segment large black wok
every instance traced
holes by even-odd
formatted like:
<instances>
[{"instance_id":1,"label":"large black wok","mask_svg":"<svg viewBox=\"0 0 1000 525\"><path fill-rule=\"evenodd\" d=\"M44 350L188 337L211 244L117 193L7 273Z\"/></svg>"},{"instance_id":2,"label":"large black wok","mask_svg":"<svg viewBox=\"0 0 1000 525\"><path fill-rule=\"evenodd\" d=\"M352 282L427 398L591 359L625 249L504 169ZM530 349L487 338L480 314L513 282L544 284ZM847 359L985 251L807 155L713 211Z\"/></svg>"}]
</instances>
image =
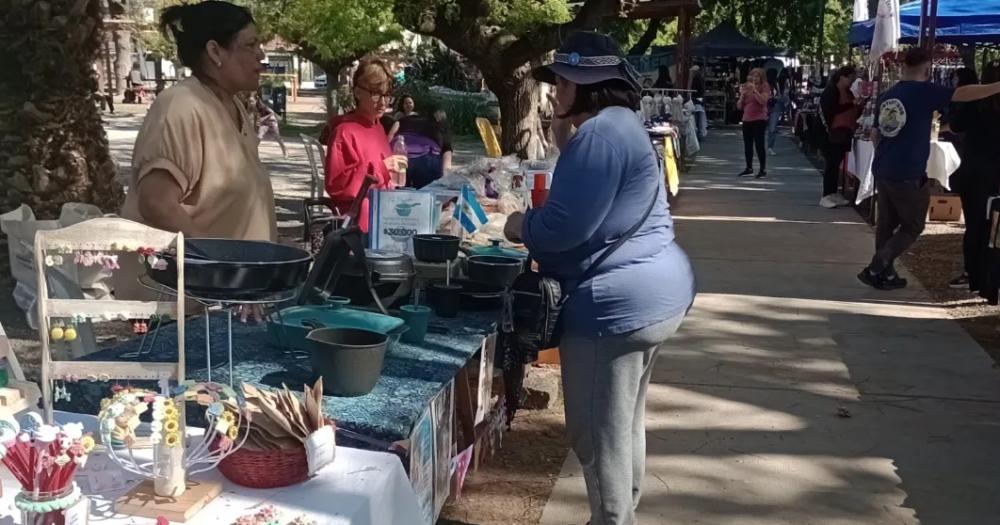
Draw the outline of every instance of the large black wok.
<instances>
[{"instance_id":1,"label":"large black wok","mask_svg":"<svg viewBox=\"0 0 1000 525\"><path fill-rule=\"evenodd\" d=\"M302 249L269 242L222 239L204 239L193 238L185 240L185 288L188 293L237 299L283 292L298 288L304 281L308 273L311 260L310 254ZM171 252L157 255L166 262L166 268L161 270L152 268L146 263L149 275L157 282L171 288L176 287L177 278L176 255Z\"/></svg>"}]
</instances>

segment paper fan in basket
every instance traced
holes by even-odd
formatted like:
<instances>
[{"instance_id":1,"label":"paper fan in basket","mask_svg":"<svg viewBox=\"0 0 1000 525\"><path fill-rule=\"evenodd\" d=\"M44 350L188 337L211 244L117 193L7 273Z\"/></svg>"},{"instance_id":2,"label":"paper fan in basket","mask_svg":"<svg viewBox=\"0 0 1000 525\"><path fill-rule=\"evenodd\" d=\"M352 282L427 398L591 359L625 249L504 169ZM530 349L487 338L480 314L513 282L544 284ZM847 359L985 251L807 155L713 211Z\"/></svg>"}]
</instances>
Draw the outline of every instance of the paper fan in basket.
<instances>
[{"instance_id":1,"label":"paper fan in basket","mask_svg":"<svg viewBox=\"0 0 1000 525\"><path fill-rule=\"evenodd\" d=\"M322 377L312 388L305 384L302 397L293 393L285 386L280 390L270 391L258 389L244 384L242 388L248 414L248 428L245 446L227 457L219 464L219 471L232 482L252 488L272 488L292 485L304 481L335 459L335 424L324 418L322 409L323 397Z\"/></svg>"}]
</instances>

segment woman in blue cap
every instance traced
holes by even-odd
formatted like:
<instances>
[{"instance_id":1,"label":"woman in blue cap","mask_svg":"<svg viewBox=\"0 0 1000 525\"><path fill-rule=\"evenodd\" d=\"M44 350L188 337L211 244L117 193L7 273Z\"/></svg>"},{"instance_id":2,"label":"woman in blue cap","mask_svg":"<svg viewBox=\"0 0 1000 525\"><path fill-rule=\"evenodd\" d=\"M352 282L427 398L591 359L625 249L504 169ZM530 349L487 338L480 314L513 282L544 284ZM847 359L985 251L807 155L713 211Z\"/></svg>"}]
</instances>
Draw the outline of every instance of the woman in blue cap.
<instances>
[{"instance_id":1,"label":"woman in blue cap","mask_svg":"<svg viewBox=\"0 0 1000 525\"><path fill-rule=\"evenodd\" d=\"M505 234L514 241L523 241L544 274L557 278L570 297L560 315L562 337L560 346L567 431L572 447L583 467L591 511L590 525L634 525L645 465L644 404L653 364L662 344L677 331L694 298L694 278L687 256L675 241L673 225L666 200L662 164L637 114L641 89L636 73L623 58L619 46L607 35L580 31L570 36L557 52L553 63L534 70L535 79L556 85L555 129L575 127L577 131L563 144L546 205L509 218ZM586 270L622 237L626 239L592 271Z\"/></svg>"}]
</instances>

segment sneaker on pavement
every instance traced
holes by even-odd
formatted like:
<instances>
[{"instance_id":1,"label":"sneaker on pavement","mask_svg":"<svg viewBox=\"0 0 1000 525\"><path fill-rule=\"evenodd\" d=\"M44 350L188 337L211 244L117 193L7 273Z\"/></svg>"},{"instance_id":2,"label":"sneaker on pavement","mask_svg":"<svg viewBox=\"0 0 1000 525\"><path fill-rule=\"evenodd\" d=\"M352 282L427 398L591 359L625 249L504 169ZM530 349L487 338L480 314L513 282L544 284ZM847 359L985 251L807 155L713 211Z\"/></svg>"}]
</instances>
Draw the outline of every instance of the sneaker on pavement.
<instances>
[{"instance_id":1,"label":"sneaker on pavement","mask_svg":"<svg viewBox=\"0 0 1000 525\"><path fill-rule=\"evenodd\" d=\"M908 283L907 279L901 277L897 274L891 274L893 275L886 276L882 278L883 285L882 289L887 290L894 290L901 289L907 287Z\"/></svg>"},{"instance_id":2,"label":"sneaker on pavement","mask_svg":"<svg viewBox=\"0 0 1000 525\"><path fill-rule=\"evenodd\" d=\"M838 193L833 195L833 197L838 206L848 206L852 203L847 198L842 195Z\"/></svg>"},{"instance_id":3,"label":"sneaker on pavement","mask_svg":"<svg viewBox=\"0 0 1000 525\"><path fill-rule=\"evenodd\" d=\"M829 195L822 197L819 203L820 206L828 209L832 209L838 207L839 203L834 199L832 195Z\"/></svg>"},{"instance_id":4,"label":"sneaker on pavement","mask_svg":"<svg viewBox=\"0 0 1000 525\"><path fill-rule=\"evenodd\" d=\"M857 276L858 281L868 286L881 290L886 290L885 281L883 277L877 274L873 274L866 266Z\"/></svg>"},{"instance_id":5,"label":"sneaker on pavement","mask_svg":"<svg viewBox=\"0 0 1000 525\"><path fill-rule=\"evenodd\" d=\"M774 156L776 155L776 153L774 149L772 148L768 150L769 155Z\"/></svg>"},{"instance_id":6,"label":"sneaker on pavement","mask_svg":"<svg viewBox=\"0 0 1000 525\"><path fill-rule=\"evenodd\" d=\"M755 177L757 179L762 179L767 177L767 171L765 170L760 170Z\"/></svg>"},{"instance_id":7,"label":"sneaker on pavement","mask_svg":"<svg viewBox=\"0 0 1000 525\"><path fill-rule=\"evenodd\" d=\"M754 172L752 168L748 168L741 172L738 176L740 177L751 176L755 173Z\"/></svg>"},{"instance_id":8,"label":"sneaker on pavement","mask_svg":"<svg viewBox=\"0 0 1000 525\"><path fill-rule=\"evenodd\" d=\"M969 277L967 273L964 273L948 282L948 286L953 289L969 289Z\"/></svg>"}]
</instances>

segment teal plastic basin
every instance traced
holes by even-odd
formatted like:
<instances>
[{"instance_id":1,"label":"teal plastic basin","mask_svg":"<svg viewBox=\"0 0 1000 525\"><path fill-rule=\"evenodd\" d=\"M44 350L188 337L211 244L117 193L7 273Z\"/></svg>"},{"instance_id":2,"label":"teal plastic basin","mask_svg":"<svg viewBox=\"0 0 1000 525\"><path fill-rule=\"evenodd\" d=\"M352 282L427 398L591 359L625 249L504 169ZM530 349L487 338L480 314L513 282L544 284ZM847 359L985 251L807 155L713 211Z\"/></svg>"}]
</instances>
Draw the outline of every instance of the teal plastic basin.
<instances>
[{"instance_id":1,"label":"teal plastic basin","mask_svg":"<svg viewBox=\"0 0 1000 525\"><path fill-rule=\"evenodd\" d=\"M392 336L401 334L404 320L397 317L341 306L294 306L280 310L280 315L272 314L268 321L268 332L273 344L301 351L309 351L310 347L306 338L309 332L318 327L325 328L346 328L367 330ZM391 340L399 339L394 336Z\"/></svg>"}]
</instances>

